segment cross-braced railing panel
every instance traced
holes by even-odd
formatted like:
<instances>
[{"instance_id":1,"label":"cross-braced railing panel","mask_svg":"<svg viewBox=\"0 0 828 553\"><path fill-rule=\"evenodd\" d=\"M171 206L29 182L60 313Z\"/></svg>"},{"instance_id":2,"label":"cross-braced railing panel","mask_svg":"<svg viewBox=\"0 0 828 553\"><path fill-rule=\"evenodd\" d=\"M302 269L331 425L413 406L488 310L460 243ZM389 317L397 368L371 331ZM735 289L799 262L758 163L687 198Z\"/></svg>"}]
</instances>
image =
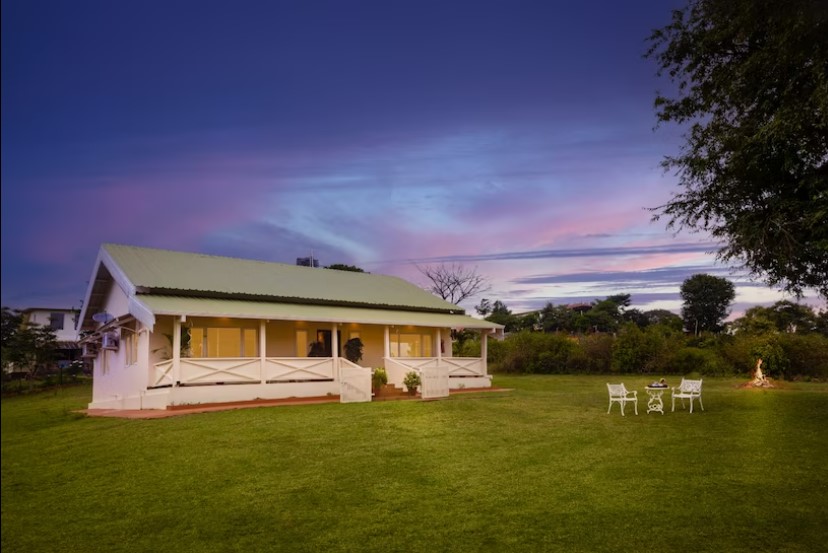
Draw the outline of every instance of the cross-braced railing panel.
<instances>
[{"instance_id":1,"label":"cross-braced railing panel","mask_svg":"<svg viewBox=\"0 0 828 553\"><path fill-rule=\"evenodd\" d=\"M151 375L149 387L154 387L169 386L174 384L172 372L173 368L173 360L167 360L155 364L153 374Z\"/></svg>"},{"instance_id":2,"label":"cross-braced railing panel","mask_svg":"<svg viewBox=\"0 0 828 553\"><path fill-rule=\"evenodd\" d=\"M181 376L179 381L183 384L206 384L222 382L249 383L260 382L260 359L254 358L181 358L180 363Z\"/></svg>"},{"instance_id":3,"label":"cross-braced railing panel","mask_svg":"<svg viewBox=\"0 0 828 553\"><path fill-rule=\"evenodd\" d=\"M483 376L486 374L482 358L465 358L453 357L451 358L441 358L442 364L448 366L449 373L449 377Z\"/></svg>"},{"instance_id":4,"label":"cross-braced railing panel","mask_svg":"<svg viewBox=\"0 0 828 553\"><path fill-rule=\"evenodd\" d=\"M265 361L265 379L269 382L299 380L330 380L334 379L334 362L333 358L325 358L311 357L309 358L267 358Z\"/></svg>"}]
</instances>

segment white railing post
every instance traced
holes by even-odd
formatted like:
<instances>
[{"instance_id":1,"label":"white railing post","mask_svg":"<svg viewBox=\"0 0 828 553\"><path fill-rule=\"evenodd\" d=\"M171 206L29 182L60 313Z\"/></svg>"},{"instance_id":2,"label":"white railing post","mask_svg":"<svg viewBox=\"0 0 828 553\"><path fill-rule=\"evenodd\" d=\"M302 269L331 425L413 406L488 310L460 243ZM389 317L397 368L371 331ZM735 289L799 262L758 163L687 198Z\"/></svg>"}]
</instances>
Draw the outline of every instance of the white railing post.
<instances>
[{"instance_id":1,"label":"white railing post","mask_svg":"<svg viewBox=\"0 0 828 553\"><path fill-rule=\"evenodd\" d=\"M332 348L333 368L334 380L340 380L339 367L340 367L339 360L339 348L338 327L338 323L333 323L331 332L332 336Z\"/></svg>"},{"instance_id":2,"label":"white railing post","mask_svg":"<svg viewBox=\"0 0 828 553\"><path fill-rule=\"evenodd\" d=\"M391 358L390 345L390 331L388 326L384 326L384 358Z\"/></svg>"},{"instance_id":3,"label":"white railing post","mask_svg":"<svg viewBox=\"0 0 828 553\"><path fill-rule=\"evenodd\" d=\"M440 364L442 357L442 350L441 346L442 340L442 330L439 328L436 329L435 343L436 357L438 361L438 365Z\"/></svg>"},{"instance_id":4,"label":"white railing post","mask_svg":"<svg viewBox=\"0 0 828 553\"><path fill-rule=\"evenodd\" d=\"M173 321L173 342L172 346L173 350L172 352L173 366L173 379L172 386L175 387L179 385L181 370L181 358L180 354L181 346L181 319L177 316Z\"/></svg>"},{"instance_id":5,"label":"white railing post","mask_svg":"<svg viewBox=\"0 0 828 553\"><path fill-rule=\"evenodd\" d=\"M260 384L266 384L266 320L260 320L259 338L260 360Z\"/></svg>"},{"instance_id":6,"label":"white railing post","mask_svg":"<svg viewBox=\"0 0 828 553\"><path fill-rule=\"evenodd\" d=\"M489 330L481 330L481 357L483 373L484 375L488 374L487 365L487 346Z\"/></svg>"}]
</instances>

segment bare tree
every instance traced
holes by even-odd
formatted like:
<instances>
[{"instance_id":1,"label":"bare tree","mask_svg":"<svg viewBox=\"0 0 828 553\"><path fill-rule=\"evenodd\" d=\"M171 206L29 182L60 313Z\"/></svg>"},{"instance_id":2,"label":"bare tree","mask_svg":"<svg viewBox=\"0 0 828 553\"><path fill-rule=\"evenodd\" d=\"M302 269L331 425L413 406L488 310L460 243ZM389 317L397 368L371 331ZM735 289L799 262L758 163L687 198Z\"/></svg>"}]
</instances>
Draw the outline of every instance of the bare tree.
<instances>
[{"instance_id":1,"label":"bare tree","mask_svg":"<svg viewBox=\"0 0 828 553\"><path fill-rule=\"evenodd\" d=\"M443 264L436 266L415 266L430 282L430 291L447 301L455 305L479 293L488 291L491 287L487 279L477 272L477 268L467 270L463 265L454 264L448 265Z\"/></svg>"}]
</instances>

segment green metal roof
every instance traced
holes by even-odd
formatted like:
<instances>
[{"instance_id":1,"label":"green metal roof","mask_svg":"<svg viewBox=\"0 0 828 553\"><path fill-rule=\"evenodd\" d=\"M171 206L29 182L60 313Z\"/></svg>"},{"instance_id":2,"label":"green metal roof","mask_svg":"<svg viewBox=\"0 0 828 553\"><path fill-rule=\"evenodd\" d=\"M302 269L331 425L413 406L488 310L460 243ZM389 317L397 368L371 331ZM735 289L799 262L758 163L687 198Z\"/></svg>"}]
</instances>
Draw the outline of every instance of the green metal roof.
<instances>
[{"instance_id":1,"label":"green metal roof","mask_svg":"<svg viewBox=\"0 0 828 553\"><path fill-rule=\"evenodd\" d=\"M395 308L410 310L463 314L464 310L402 279L390 276L306 267L277 263L112 244L105 244L101 247L109 254L139 294L159 294L251 300L282 301L313 304Z\"/></svg>"},{"instance_id":2,"label":"green metal roof","mask_svg":"<svg viewBox=\"0 0 828 553\"><path fill-rule=\"evenodd\" d=\"M501 325L464 315L427 312L417 312L396 310L381 308L364 308L323 305L293 304L256 301L168 296L139 295L135 298L144 304L154 315L186 315L192 317L221 317L278 320L292 320L322 322L425 326L442 328L501 329Z\"/></svg>"}]
</instances>

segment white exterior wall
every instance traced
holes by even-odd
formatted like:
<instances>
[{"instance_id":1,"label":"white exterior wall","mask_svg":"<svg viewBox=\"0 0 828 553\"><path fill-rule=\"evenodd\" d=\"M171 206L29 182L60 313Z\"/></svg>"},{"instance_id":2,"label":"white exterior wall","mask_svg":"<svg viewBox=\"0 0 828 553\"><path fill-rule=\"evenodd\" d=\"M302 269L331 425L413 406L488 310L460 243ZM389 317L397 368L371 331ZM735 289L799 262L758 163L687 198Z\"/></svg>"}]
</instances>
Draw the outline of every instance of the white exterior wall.
<instances>
[{"instance_id":1,"label":"white exterior wall","mask_svg":"<svg viewBox=\"0 0 828 553\"><path fill-rule=\"evenodd\" d=\"M121 347L116 351L101 350L93 363L93 396L89 408L115 408L126 409L139 408L141 397L147 390L148 377L150 337L148 331L139 325L137 362L126 367L126 351L123 346L126 330L121 332ZM128 298L116 283L110 290L103 310L117 318L128 315Z\"/></svg>"}]
</instances>

